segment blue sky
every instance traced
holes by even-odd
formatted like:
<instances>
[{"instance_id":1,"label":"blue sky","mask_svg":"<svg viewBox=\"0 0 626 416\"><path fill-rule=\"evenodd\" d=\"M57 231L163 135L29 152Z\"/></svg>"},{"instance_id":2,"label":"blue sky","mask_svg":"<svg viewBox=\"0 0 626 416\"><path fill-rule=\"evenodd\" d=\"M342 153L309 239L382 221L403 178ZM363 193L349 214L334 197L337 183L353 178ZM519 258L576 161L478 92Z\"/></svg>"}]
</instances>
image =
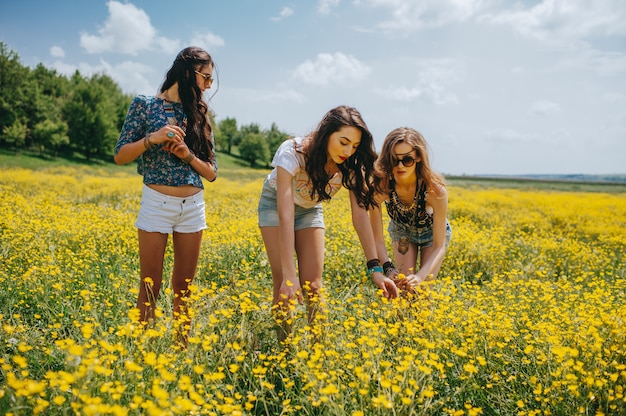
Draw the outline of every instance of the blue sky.
<instances>
[{"instance_id":1,"label":"blue sky","mask_svg":"<svg viewBox=\"0 0 626 416\"><path fill-rule=\"evenodd\" d=\"M45 1L23 0L0 3L0 39L19 55L24 65L34 66L39 63L68 75L79 69L85 76L101 71L112 77L128 94L154 94L178 50L193 44L208 49L217 63L220 87L215 95L207 94L218 120L234 116L240 125L254 123L268 129L273 122L284 132L303 135L312 130L327 110L343 103L360 109L379 147L386 134L395 127L411 126L423 133L431 146L434 168L445 174L626 174L626 0L386 0L260 1L256 0L102 1Z\"/></svg>"}]
</instances>

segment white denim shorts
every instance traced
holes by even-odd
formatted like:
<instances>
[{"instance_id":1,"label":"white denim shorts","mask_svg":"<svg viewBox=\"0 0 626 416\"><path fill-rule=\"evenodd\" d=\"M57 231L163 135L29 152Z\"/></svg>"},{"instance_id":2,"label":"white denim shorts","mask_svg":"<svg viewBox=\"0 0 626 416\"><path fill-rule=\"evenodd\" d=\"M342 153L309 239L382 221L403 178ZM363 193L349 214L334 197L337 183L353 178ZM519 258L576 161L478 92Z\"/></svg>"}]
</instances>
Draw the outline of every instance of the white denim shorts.
<instances>
[{"instance_id":1,"label":"white denim shorts","mask_svg":"<svg viewBox=\"0 0 626 416\"><path fill-rule=\"evenodd\" d=\"M183 233L194 233L207 228L206 224L205 205L202 190L192 196L186 197L177 197L165 195L152 189L144 184L139 214L135 224L137 228L147 232L157 232L165 234L170 234L174 232Z\"/></svg>"}]
</instances>

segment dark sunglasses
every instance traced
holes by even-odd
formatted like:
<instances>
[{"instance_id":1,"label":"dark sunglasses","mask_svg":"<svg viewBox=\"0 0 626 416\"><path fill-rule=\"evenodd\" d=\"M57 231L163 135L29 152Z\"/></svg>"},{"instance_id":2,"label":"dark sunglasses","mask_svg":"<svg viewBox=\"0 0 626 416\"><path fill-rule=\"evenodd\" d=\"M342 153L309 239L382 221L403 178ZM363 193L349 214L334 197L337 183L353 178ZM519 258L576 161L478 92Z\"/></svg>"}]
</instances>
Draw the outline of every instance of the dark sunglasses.
<instances>
[{"instance_id":1,"label":"dark sunglasses","mask_svg":"<svg viewBox=\"0 0 626 416\"><path fill-rule=\"evenodd\" d=\"M194 72L204 78L205 84L212 84L213 80L213 78L211 74L205 74L196 70Z\"/></svg>"},{"instance_id":2,"label":"dark sunglasses","mask_svg":"<svg viewBox=\"0 0 626 416\"><path fill-rule=\"evenodd\" d=\"M392 156L391 160L392 164L393 167L397 167L400 162L402 163L404 167L409 167L413 166L416 161L416 159L409 155L405 155L400 159L398 159Z\"/></svg>"}]
</instances>

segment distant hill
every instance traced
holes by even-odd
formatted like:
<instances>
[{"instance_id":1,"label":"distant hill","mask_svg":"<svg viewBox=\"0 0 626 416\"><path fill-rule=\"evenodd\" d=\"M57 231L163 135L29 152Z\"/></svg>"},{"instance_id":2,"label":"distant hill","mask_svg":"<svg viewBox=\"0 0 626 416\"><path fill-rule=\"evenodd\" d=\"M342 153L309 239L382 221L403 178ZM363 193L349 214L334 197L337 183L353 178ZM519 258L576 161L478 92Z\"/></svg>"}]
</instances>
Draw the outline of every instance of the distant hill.
<instances>
[{"instance_id":1,"label":"distant hill","mask_svg":"<svg viewBox=\"0 0 626 416\"><path fill-rule=\"evenodd\" d=\"M579 174L527 174L525 175L470 175L467 177L503 179L521 179L543 181L557 181L586 183L590 182L595 183L619 183L623 184L626 183L626 174L611 174L601 175Z\"/></svg>"}]
</instances>

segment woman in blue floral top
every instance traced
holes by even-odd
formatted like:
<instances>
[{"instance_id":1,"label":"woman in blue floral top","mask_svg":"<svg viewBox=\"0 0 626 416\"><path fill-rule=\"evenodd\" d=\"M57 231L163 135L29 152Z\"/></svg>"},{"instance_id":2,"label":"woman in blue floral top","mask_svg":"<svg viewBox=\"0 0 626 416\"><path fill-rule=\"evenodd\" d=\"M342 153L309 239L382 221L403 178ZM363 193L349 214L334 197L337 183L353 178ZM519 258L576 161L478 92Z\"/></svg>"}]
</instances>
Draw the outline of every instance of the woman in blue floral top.
<instances>
[{"instance_id":1,"label":"woman in blue floral top","mask_svg":"<svg viewBox=\"0 0 626 416\"><path fill-rule=\"evenodd\" d=\"M186 306L189 286L195 275L202 239L202 230L206 228L202 178L211 182L215 180L217 172L212 129L208 116L209 108L203 97L203 93L212 86L214 63L212 58L205 50L195 47L188 47L179 53L167 73L158 95L149 97L140 95L135 98L130 106L115 149L115 162L121 165L137 160L137 170L143 177L143 187L141 204L137 220L141 279L137 305L140 321L145 325L155 318L155 311L162 281L164 257L169 234L173 235L174 262L172 280L174 295L173 313L180 325L179 341L186 343L189 326L189 316Z\"/></svg>"}]
</instances>

